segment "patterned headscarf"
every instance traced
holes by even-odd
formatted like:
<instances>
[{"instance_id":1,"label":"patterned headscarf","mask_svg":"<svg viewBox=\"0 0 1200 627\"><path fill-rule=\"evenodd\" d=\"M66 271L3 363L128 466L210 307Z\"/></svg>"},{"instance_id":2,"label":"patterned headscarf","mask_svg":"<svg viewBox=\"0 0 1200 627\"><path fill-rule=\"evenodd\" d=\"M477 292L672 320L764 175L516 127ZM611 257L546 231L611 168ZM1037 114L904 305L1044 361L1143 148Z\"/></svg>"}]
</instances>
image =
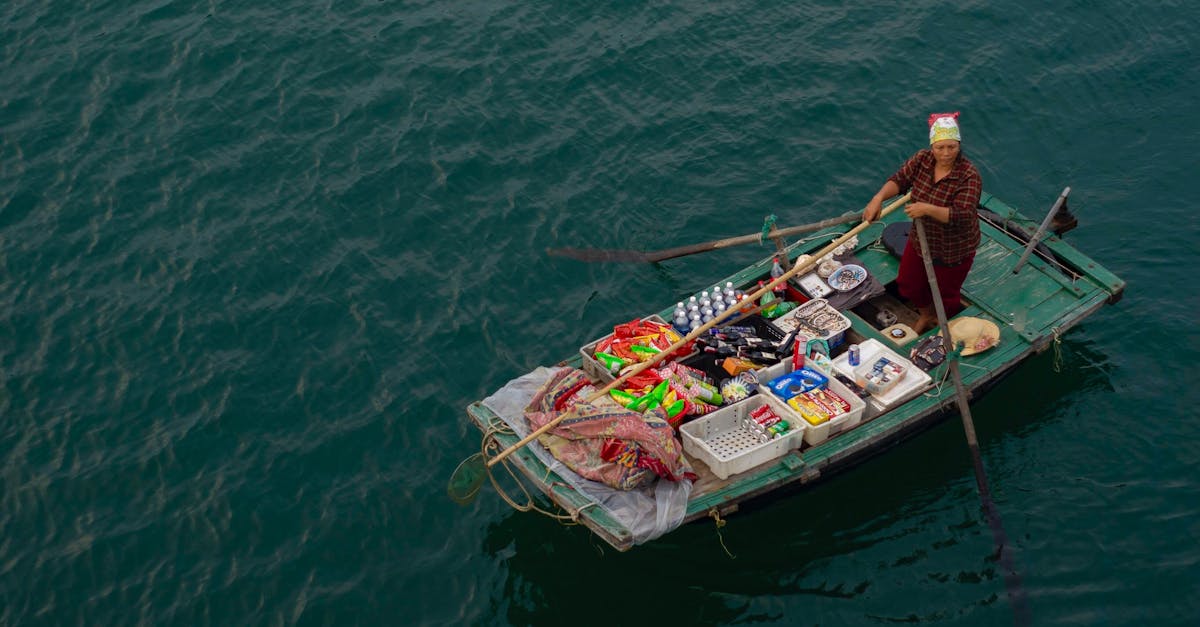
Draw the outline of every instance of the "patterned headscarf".
<instances>
[{"instance_id":1,"label":"patterned headscarf","mask_svg":"<svg viewBox=\"0 0 1200 627\"><path fill-rule=\"evenodd\" d=\"M961 136L957 121L960 112L955 112L951 113L935 113L930 115L928 122L930 127L929 132L930 144L949 139L961 141Z\"/></svg>"}]
</instances>

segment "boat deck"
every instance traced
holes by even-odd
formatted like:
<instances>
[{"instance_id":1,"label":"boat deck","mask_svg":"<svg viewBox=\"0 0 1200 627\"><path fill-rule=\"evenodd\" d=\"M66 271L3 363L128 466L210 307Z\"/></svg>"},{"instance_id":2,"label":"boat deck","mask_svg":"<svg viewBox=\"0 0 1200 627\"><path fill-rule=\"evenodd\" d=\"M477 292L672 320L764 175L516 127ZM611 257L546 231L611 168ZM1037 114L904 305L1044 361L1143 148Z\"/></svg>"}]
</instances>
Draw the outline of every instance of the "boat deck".
<instances>
[{"instance_id":1,"label":"boat deck","mask_svg":"<svg viewBox=\"0 0 1200 627\"><path fill-rule=\"evenodd\" d=\"M1042 239L1041 254L1032 254L1018 274L1011 271L1025 250L1021 232L1027 238L1040 224L986 193L980 205L1000 217L997 223L981 222L982 241L962 292L969 307L958 315L989 318L1002 330L999 346L963 359L970 367L961 369L964 385L973 395L983 392L1023 360L1049 347L1055 339L1101 306L1119 300L1125 283L1052 233ZM692 463L700 478L694 484L684 522L736 511L739 504L789 485L811 483L877 454L954 412L954 386L948 382L938 386L946 367L942 365L930 372L936 386L907 402L874 416L869 404L860 424L813 447L808 445L722 481L698 460ZM509 458L518 469L550 499L568 511L578 511L590 501L555 478L531 452L522 449ZM887 224L905 219L899 211L861 232L855 256L883 284L893 283L900 262L877 242ZM632 548L632 534L598 507L582 510L579 520L620 551ZM896 347L870 322L852 310L843 312L851 321L846 342L859 342L872 337L904 355L907 350ZM722 280L748 286L769 274L771 257ZM820 249L830 239L852 228L844 225L789 249L791 259ZM482 430L499 418L478 402L468 406L468 414ZM916 312L897 310L901 322L911 323ZM560 364L579 367L578 353ZM504 447L516 442L516 437L499 440ZM659 312L669 318L670 309Z\"/></svg>"}]
</instances>

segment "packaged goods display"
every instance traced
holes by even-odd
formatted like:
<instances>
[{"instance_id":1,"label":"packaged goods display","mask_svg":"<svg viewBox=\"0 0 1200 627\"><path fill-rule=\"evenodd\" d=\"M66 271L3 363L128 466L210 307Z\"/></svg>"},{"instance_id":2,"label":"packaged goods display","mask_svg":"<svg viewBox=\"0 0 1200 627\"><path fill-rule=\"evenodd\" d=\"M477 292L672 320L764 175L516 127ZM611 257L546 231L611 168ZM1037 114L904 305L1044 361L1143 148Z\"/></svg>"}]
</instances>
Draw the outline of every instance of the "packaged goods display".
<instances>
[{"instance_id":1,"label":"packaged goods display","mask_svg":"<svg viewBox=\"0 0 1200 627\"><path fill-rule=\"evenodd\" d=\"M613 380L628 368L640 362L652 359L683 337L675 328L656 314L642 319L615 325L612 333L581 348L582 369L593 380L606 383ZM689 342L674 352L668 359L679 359L692 353L695 343Z\"/></svg>"},{"instance_id":2,"label":"packaged goods display","mask_svg":"<svg viewBox=\"0 0 1200 627\"><path fill-rule=\"evenodd\" d=\"M779 458L800 447L808 428L803 421L787 418L793 413L778 400L768 396L755 395L682 425L679 430L684 450L692 457L704 463L718 478L723 479Z\"/></svg>"},{"instance_id":3,"label":"packaged goods display","mask_svg":"<svg viewBox=\"0 0 1200 627\"><path fill-rule=\"evenodd\" d=\"M861 365L855 370L856 382L874 395L884 394L893 388L904 376L907 370L906 366L885 356L878 356L873 361Z\"/></svg>"},{"instance_id":4,"label":"packaged goods display","mask_svg":"<svg viewBox=\"0 0 1200 627\"><path fill-rule=\"evenodd\" d=\"M832 348L837 348L842 343L845 331L851 327L850 320L822 298L816 298L803 304L772 321L774 325L785 333L790 333L798 330L812 337L826 340Z\"/></svg>"},{"instance_id":5,"label":"packaged goods display","mask_svg":"<svg viewBox=\"0 0 1200 627\"><path fill-rule=\"evenodd\" d=\"M930 387L933 383L930 375L912 362L889 348L884 342L870 338L859 343L859 366L851 365L848 351L834 357L831 364L835 372L854 381L855 385L862 389L868 403L875 412L883 412L904 402Z\"/></svg>"}]
</instances>

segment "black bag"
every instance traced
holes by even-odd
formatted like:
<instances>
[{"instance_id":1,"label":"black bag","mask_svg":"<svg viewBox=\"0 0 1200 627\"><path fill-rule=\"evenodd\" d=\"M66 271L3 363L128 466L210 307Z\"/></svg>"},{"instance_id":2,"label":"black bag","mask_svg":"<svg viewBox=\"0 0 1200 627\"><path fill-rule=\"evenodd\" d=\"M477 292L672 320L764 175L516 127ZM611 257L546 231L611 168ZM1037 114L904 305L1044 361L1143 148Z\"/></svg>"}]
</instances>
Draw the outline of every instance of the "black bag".
<instances>
[{"instance_id":1,"label":"black bag","mask_svg":"<svg viewBox=\"0 0 1200 627\"><path fill-rule=\"evenodd\" d=\"M944 340L941 335L931 335L919 341L910 352L910 360L918 367L927 372L944 362L947 354Z\"/></svg>"},{"instance_id":2,"label":"black bag","mask_svg":"<svg viewBox=\"0 0 1200 627\"><path fill-rule=\"evenodd\" d=\"M902 221L889 224L885 227L881 237L882 244L892 255L898 259L902 257L912 225L910 221Z\"/></svg>"}]
</instances>

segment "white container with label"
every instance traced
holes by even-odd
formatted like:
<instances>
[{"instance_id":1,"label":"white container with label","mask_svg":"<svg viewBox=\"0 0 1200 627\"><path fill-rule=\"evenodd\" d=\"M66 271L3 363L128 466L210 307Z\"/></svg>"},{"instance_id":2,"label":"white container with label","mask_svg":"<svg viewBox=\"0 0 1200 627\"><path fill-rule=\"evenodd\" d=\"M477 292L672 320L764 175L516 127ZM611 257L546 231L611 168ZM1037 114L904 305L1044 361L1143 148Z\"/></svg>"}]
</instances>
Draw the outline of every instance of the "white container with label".
<instances>
[{"instance_id":1,"label":"white container with label","mask_svg":"<svg viewBox=\"0 0 1200 627\"><path fill-rule=\"evenodd\" d=\"M843 384L832 377L828 380L827 387L850 404L850 410L819 425L811 425L803 417L770 391L766 383L791 371L791 363L788 358L780 363L758 372L760 382L759 393L783 404L789 415L789 420L793 419L805 425L804 442L810 445L820 444L830 437L848 430L858 425L867 404Z\"/></svg>"},{"instance_id":2,"label":"white container with label","mask_svg":"<svg viewBox=\"0 0 1200 627\"><path fill-rule=\"evenodd\" d=\"M845 352L833 359L833 366L840 373L852 379L856 378L856 370L876 361L882 356L903 366L905 370L904 376L886 391L878 395L872 394L869 401L873 408L879 413L897 406L929 388L932 384L932 378L909 360L901 356L876 339L870 338L860 343L860 366L857 368L849 364L848 356Z\"/></svg>"}]
</instances>

